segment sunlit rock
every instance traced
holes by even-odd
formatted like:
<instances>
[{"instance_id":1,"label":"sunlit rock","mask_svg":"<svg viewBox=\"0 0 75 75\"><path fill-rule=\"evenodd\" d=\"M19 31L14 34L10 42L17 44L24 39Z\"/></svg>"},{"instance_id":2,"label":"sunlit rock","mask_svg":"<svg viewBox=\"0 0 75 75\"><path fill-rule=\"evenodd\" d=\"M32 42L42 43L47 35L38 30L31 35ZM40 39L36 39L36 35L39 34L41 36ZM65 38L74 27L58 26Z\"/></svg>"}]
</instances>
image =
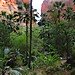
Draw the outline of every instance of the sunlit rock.
<instances>
[{"instance_id":1,"label":"sunlit rock","mask_svg":"<svg viewBox=\"0 0 75 75\"><path fill-rule=\"evenodd\" d=\"M0 11L4 11L8 13L11 13L15 11L19 11L18 10L16 2L19 1L23 1L25 3L29 3L29 0L0 0Z\"/></svg>"}]
</instances>

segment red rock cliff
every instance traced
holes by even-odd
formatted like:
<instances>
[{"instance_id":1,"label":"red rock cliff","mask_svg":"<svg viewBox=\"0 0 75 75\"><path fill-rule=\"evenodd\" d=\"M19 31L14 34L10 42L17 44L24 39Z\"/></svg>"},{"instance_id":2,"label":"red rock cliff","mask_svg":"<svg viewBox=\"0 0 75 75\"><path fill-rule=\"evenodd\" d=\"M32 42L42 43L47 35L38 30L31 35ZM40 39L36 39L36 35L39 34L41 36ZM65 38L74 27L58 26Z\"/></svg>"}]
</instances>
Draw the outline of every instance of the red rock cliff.
<instances>
[{"instance_id":1,"label":"red rock cliff","mask_svg":"<svg viewBox=\"0 0 75 75\"><path fill-rule=\"evenodd\" d=\"M73 5L73 0L44 0L41 7L41 13L45 13L50 7L51 9L52 4L56 1L60 1L64 2L66 6L72 6L72 7L75 12L75 5Z\"/></svg>"},{"instance_id":2,"label":"red rock cliff","mask_svg":"<svg viewBox=\"0 0 75 75\"><path fill-rule=\"evenodd\" d=\"M22 1L20 0L0 0L0 11L5 11L9 13L10 13L10 9L12 11L17 11L18 10L17 7L16 1ZM25 3L29 3L29 0L21 0Z\"/></svg>"}]
</instances>

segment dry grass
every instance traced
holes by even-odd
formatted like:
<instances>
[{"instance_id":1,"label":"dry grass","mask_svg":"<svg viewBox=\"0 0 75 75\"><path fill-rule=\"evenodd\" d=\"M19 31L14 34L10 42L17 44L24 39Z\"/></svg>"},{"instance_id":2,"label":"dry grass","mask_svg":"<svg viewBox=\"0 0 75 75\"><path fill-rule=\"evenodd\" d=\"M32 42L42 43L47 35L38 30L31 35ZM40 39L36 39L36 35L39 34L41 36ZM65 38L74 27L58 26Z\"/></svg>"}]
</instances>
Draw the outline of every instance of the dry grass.
<instances>
[{"instance_id":1,"label":"dry grass","mask_svg":"<svg viewBox=\"0 0 75 75\"><path fill-rule=\"evenodd\" d=\"M46 73L46 70L44 69L38 69L34 70L28 73L30 74L27 75L71 75L69 71L64 71L66 70L62 71L52 72Z\"/></svg>"}]
</instances>

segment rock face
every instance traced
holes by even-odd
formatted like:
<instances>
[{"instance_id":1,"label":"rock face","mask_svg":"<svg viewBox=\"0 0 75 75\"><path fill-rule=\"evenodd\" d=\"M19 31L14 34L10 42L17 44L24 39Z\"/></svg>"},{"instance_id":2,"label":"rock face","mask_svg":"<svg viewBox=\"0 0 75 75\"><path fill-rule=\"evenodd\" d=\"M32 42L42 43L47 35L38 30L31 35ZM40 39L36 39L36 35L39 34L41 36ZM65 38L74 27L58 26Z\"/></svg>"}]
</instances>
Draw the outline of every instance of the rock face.
<instances>
[{"instance_id":1,"label":"rock face","mask_svg":"<svg viewBox=\"0 0 75 75\"><path fill-rule=\"evenodd\" d=\"M29 0L23 0L24 3L29 3Z\"/></svg>"},{"instance_id":2,"label":"rock face","mask_svg":"<svg viewBox=\"0 0 75 75\"><path fill-rule=\"evenodd\" d=\"M5 12L10 13L10 11L16 11L19 10L17 9L17 4L16 4L16 1L19 1L19 0L0 0L0 11L5 11ZM29 3L29 0L22 0L24 3ZM21 0L20 0L21 1Z\"/></svg>"},{"instance_id":3,"label":"rock face","mask_svg":"<svg viewBox=\"0 0 75 75\"><path fill-rule=\"evenodd\" d=\"M75 6L73 2L73 0L44 0L41 7L41 13L45 13L48 9L52 7L53 3L56 1L60 1L64 2L66 6L71 6L75 12Z\"/></svg>"}]
</instances>

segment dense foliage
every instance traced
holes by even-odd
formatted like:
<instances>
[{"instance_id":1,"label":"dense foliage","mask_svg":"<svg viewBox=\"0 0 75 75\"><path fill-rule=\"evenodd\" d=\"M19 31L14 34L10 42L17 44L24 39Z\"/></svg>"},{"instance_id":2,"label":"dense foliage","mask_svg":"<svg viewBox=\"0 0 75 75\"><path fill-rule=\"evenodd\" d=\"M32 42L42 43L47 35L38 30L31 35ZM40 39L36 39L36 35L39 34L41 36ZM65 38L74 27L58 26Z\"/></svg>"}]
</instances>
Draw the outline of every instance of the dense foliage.
<instances>
[{"instance_id":1,"label":"dense foliage","mask_svg":"<svg viewBox=\"0 0 75 75\"><path fill-rule=\"evenodd\" d=\"M32 32L32 38L31 56L31 60L30 64L31 64L32 68L31 70L41 69L45 69L44 70L47 74L52 73L52 75L53 75L53 71L55 73L60 71L71 70L75 68L74 63L75 65L75 13L72 9L71 7L67 7L63 13L62 12L65 5L64 3L60 2L55 2L52 9L48 10L47 13L43 14L42 13L42 18L38 24L41 26L37 26L37 25L32 28L34 30L31 30ZM8 66L13 69L17 69L19 67L25 69L21 72L25 74L22 75L28 75L28 71L31 71L28 69L30 54L30 41L31 39L29 37L31 36L29 30L30 30L28 25L29 25L30 17L30 15L28 11L28 5L25 5L24 3L24 9L26 6L26 12L20 13L22 12L14 12L14 14L10 14L8 15L4 12L2 12L0 24L0 58L0 66L4 71L5 69L5 67ZM33 14L33 19L35 19L35 16L39 17L36 15L38 14ZM25 26L21 25L22 23L20 22L23 22L27 25ZM37 10L33 10L34 13ZM19 16L18 17L18 18L15 17ZM19 71L21 71L20 69ZM36 74L35 72L34 74ZM63 62L64 61L66 62Z\"/></svg>"}]
</instances>

